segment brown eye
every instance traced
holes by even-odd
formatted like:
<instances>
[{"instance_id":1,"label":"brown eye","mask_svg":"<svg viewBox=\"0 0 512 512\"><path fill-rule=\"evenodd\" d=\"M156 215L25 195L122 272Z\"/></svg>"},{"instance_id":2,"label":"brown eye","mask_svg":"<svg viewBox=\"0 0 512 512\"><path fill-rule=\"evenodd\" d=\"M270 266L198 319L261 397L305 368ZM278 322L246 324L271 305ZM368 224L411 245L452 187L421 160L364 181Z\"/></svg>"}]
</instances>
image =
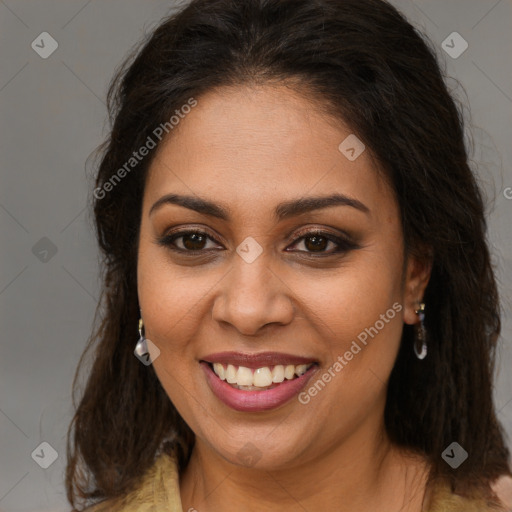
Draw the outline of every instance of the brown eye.
<instances>
[{"instance_id":1,"label":"brown eye","mask_svg":"<svg viewBox=\"0 0 512 512\"><path fill-rule=\"evenodd\" d=\"M309 251L316 252L320 251L321 252L325 249L330 241L324 237L314 235L312 236L304 237L305 242L304 243L305 246Z\"/></svg>"},{"instance_id":2,"label":"brown eye","mask_svg":"<svg viewBox=\"0 0 512 512\"><path fill-rule=\"evenodd\" d=\"M158 240L159 245L164 246L176 251L184 253L188 252L192 253L197 252L206 252L208 240L219 243L206 233L201 231L183 231L172 233L163 237ZM177 242L180 240L181 238L181 242Z\"/></svg>"},{"instance_id":3,"label":"brown eye","mask_svg":"<svg viewBox=\"0 0 512 512\"><path fill-rule=\"evenodd\" d=\"M352 249L356 249L360 246L350 240L321 231L311 231L304 233L296 238L291 247L295 246L295 250L291 251L319 257L345 253ZM206 232L195 230L185 230L168 234L157 240L158 244L180 253L194 256L202 253L205 254L218 247L208 247L208 242L213 242L219 245L222 245ZM296 250L299 245L303 245L303 249Z\"/></svg>"},{"instance_id":4,"label":"brown eye","mask_svg":"<svg viewBox=\"0 0 512 512\"><path fill-rule=\"evenodd\" d=\"M199 233L191 233L181 236L183 245L186 249L191 250L199 250L203 249L206 241L206 237Z\"/></svg>"},{"instance_id":5,"label":"brown eye","mask_svg":"<svg viewBox=\"0 0 512 512\"><path fill-rule=\"evenodd\" d=\"M291 246L296 249L302 245L305 249L297 250L296 252L308 254L315 256L328 256L340 253L348 252L349 250L358 248L358 245L351 241L322 231L309 231L311 232L300 233Z\"/></svg>"}]
</instances>

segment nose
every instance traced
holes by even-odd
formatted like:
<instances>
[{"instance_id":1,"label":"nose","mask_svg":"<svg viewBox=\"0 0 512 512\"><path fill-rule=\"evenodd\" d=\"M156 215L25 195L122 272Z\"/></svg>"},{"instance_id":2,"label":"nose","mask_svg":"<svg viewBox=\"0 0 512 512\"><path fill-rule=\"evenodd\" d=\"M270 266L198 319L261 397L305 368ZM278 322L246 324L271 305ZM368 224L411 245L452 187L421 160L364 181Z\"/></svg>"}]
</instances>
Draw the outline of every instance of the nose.
<instances>
[{"instance_id":1,"label":"nose","mask_svg":"<svg viewBox=\"0 0 512 512\"><path fill-rule=\"evenodd\" d=\"M249 336L257 335L262 328L270 324L287 325L292 321L295 311L290 287L269 267L264 257L261 256L251 263L248 263L241 258L236 257L232 268L220 283L220 287L213 305L212 318L225 326L229 324L243 334Z\"/></svg>"}]
</instances>

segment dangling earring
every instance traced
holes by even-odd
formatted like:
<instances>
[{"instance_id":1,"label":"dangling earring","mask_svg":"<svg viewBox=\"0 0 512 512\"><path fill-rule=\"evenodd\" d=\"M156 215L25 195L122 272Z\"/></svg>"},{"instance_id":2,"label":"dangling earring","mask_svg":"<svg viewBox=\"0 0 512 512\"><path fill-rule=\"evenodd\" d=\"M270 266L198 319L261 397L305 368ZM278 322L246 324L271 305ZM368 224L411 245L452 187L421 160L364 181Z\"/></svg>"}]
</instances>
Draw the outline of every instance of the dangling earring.
<instances>
[{"instance_id":1,"label":"dangling earring","mask_svg":"<svg viewBox=\"0 0 512 512\"><path fill-rule=\"evenodd\" d=\"M425 358L427 354L426 327L425 329L424 320L425 315L424 313L425 307L425 303L421 302L415 312L419 317L420 321L419 326L416 327L416 335L413 346L416 357L421 360Z\"/></svg>"},{"instance_id":2,"label":"dangling earring","mask_svg":"<svg viewBox=\"0 0 512 512\"><path fill-rule=\"evenodd\" d=\"M138 328L139 332L139 339L134 350L134 354L146 367L152 364L160 354L159 348L150 340L145 337L143 320L142 321L142 316L139 320L139 324Z\"/></svg>"},{"instance_id":3,"label":"dangling earring","mask_svg":"<svg viewBox=\"0 0 512 512\"><path fill-rule=\"evenodd\" d=\"M134 351L137 356L142 357L146 354L148 353L148 351L147 342L143 331L144 327L142 318L139 319L139 324L138 328L139 332L139 339L137 343Z\"/></svg>"}]
</instances>

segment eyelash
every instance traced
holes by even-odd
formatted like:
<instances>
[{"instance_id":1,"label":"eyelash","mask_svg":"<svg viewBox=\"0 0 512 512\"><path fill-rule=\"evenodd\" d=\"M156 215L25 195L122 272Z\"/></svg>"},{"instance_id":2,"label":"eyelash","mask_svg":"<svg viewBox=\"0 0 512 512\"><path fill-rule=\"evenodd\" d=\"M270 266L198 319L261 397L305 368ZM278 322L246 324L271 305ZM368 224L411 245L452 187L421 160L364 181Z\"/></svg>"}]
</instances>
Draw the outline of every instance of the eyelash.
<instances>
[{"instance_id":1,"label":"eyelash","mask_svg":"<svg viewBox=\"0 0 512 512\"><path fill-rule=\"evenodd\" d=\"M336 244L338 248L330 252L316 253L302 250L298 253L305 253L314 258L319 257L326 257L341 253L345 253L351 250L359 248L359 246L350 240L339 237L327 232L315 229L298 233L296 238L292 241L291 245L294 245L301 240L315 236L324 238ZM190 256L195 256L203 254L209 251L208 249L194 250L181 249L173 245L174 241L187 235L195 234L203 236L216 243L222 245L216 239L205 232L200 230L183 230L165 235L157 240L158 244L178 253Z\"/></svg>"}]
</instances>

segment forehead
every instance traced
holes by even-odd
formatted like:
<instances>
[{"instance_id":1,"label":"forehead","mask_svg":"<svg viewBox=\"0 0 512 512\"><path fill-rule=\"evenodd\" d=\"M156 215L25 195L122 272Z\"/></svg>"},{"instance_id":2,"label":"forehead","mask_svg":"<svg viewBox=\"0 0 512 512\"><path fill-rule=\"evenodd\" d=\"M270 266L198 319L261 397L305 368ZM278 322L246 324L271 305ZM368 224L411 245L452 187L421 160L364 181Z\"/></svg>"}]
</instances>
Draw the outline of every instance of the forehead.
<instances>
[{"instance_id":1,"label":"forehead","mask_svg":"<svg viewBox=\"0 0 512 512\"><path fill-rule=\"evenodd\" d=\"M335 123L320 110L314 98L310 100L286 87L259 86L218 89L197 98L197 105L181 119L168 138L163 140L149 170L145 191L145 209L164 194L173 192L210 198L236 211L248 206L253 209L269 209L283 200L338 192L369 203L378 203L384 209L386 200L393 202L389 188L383 181L368 150L364 149L355 160L347 158L345 141L361 150L351 131L343 122Z\"/></svg>"}]
</instances>

